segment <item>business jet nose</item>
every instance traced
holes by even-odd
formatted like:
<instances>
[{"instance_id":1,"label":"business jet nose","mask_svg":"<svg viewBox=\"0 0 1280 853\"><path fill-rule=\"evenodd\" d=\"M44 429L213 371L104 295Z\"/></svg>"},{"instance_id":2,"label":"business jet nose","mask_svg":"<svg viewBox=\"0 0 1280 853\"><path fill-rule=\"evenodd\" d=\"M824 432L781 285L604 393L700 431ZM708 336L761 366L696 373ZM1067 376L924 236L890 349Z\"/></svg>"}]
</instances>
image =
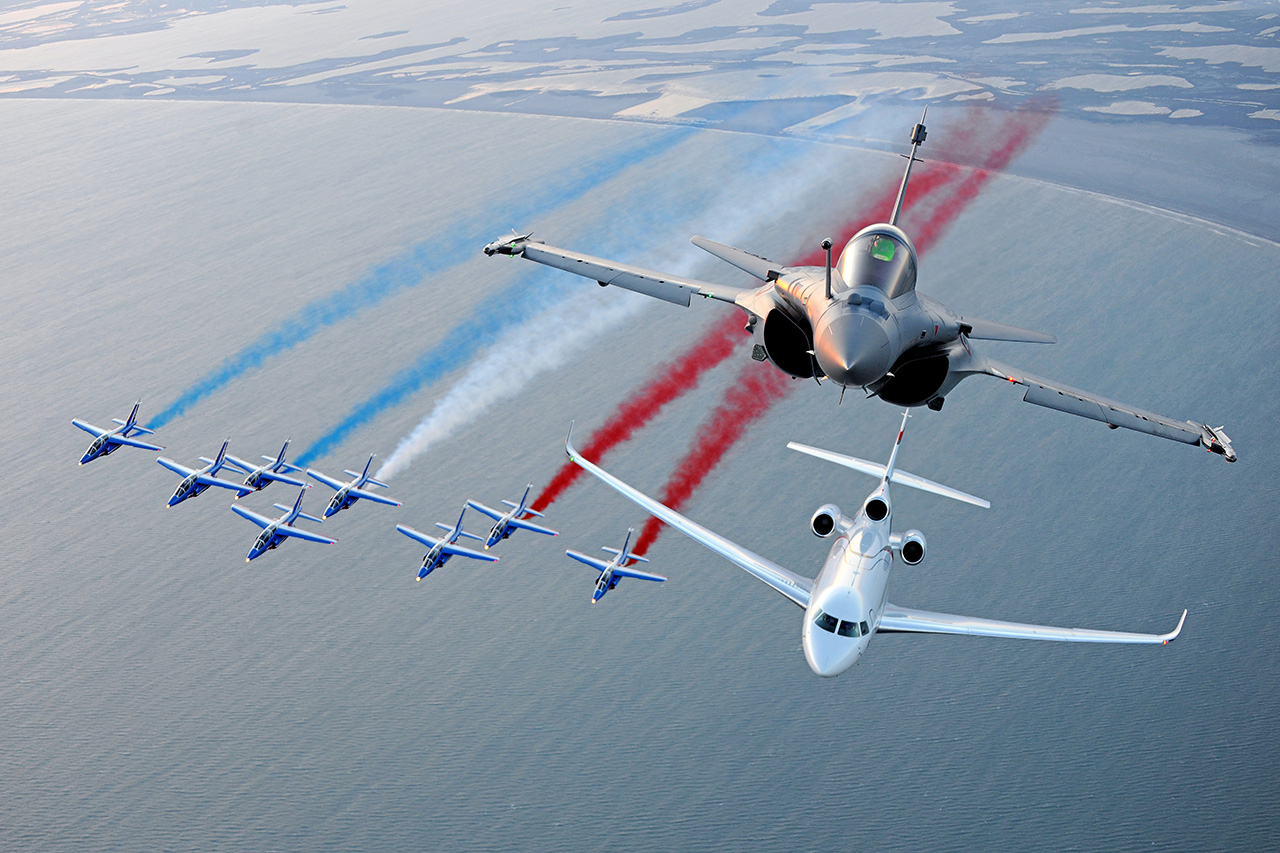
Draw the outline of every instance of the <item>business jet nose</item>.
<instances>
[{"instance_id":1,"label":"business jet nose","mask_svg":"<svg viewBox=\"0 0 1280 853\"><path fill-rule=\"evenodd\" d=\"M814 673L822 677L834 677L849 669L858 659L865 648L865 643L832 636L819 631L812 631L804 638L803 647L806 661Z\"/></svg>"},{"instance_id":2,"label":"business jet nose","mask_svg":"<svg viewBox=\"0 0 1280 853\"><path fill-rule=\"evenodd\" d=\"M828 321L820 322L815 338L815 357L826 376L844 386L863 386L871 384L883 377L891 367L889 337L877 319L863 312L848 311L837 315Z\"/></svg>"}]
</instances>

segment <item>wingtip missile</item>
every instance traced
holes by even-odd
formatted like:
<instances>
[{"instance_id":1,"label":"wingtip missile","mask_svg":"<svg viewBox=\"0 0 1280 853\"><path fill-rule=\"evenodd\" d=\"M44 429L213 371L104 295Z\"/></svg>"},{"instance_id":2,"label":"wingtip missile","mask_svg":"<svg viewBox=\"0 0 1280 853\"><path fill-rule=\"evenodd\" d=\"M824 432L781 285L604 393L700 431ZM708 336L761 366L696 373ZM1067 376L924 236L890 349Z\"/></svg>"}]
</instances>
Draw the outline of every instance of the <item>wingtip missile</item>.
<instances>
[{"instance_id":1,"label":"wingtip missile","mask_svg":"<svg viewBox=\"0 0 1280 853\"><path fill-rule=\"evenodd\" d=\"M513 256L518 255L523 251L523 243L532 236L532 232L519 234L513 229L509 234L487 244L483 249L485 256L491 256L495 254L500 254Z\"/></svg>"},{"instance_id":2,"label":"wingtip missile","mask_svg":"<svg viewBox=\"0 0 1280 853\"><path fill-rule=\"evenodd\" d=\"M1236 462L1238 457L1232 446L1231 440L1224 431L1225 425L1214 428L1202 422L1200 442L1201 446L1205 447L1207 452L1215 453L1222 456L1230 463Z\"/></svg>"}]
</instances>

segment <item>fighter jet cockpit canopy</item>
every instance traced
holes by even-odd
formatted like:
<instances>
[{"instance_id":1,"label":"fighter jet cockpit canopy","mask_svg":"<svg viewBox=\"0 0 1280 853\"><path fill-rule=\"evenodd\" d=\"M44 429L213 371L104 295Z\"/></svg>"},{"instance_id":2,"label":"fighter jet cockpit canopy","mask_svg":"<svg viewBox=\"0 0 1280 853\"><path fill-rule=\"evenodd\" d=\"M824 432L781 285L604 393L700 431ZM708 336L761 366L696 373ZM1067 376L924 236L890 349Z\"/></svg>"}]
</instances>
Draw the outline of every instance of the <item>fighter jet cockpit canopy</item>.
<instances>
[{"instance_id":1,"label":"fighter jet cockpit canopy","mask_svg":"<svg viewBox=\"0 0 1280 853\"><path fill-rule=\"evenodd\" d=\"M854 236L846 245L840 256L837 268L840 280L846 289L870 285L882 291L891 299L914 290L917 272L914 246L900 229L886 224L877 224L864 229Z\"/></svg>"}]
</instances>

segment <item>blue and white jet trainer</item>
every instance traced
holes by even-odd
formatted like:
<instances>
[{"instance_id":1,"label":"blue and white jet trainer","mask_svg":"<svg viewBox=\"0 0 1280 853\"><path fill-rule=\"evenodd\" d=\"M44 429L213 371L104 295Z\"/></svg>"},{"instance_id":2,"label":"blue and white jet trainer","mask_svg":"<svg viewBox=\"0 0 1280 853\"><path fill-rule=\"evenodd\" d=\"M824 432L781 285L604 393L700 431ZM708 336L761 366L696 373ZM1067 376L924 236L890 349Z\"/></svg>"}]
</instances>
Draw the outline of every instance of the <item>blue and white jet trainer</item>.
<instances>
[{"instance_id":1,"label":"blue and white jet trainer","mask_svg":"<svg viewBox=\"0 0 1280 853\"><path fill-rule=\"evenodd\" d=\"M301 508L304 497L310 486L304 483L292 508L278 503L272 505L285 513L278 518L272 519L255 513L238 504L231 505L232 511L254 523L263 529L246 556L248 562L277 547L289 537L327 544L335 544L335 539L291 526L299 517L319 523L324 520L303 512Z\"/></svg>"},{"instance_id":2,"label":"blue and white jet trainer","mask_svg":"<svg viewBox=\"0 0 1280 853\"><path fill-rule=\"evenodd\" d=\"M455 544L459 536L483 542L483 537L462 530L466 508L465 504L454 527L437 522L435 526L447 532L444 537L432 537L405 525L396 524L396 530L429 548L418 573L416 580L420 581L434 570L441 567L453 556L460 556L478 560L497 561L497 556L465 548Z\"/></svg>"},{"instance_id":3,"label":"blue and white jet trainer","mask_svg":"<svg viewBox=\"0 0 1280 853\"><path fill-rule=\"evenodd\" d=\"M367 485L389 488L387 484L372 477L369 472L375 455L371 455L362 473L344 469L344 473L353 478L350 482L343 482L327 476L313 469L308 468L306 473L318 481L337 491L325 510L323 517L327 518L353 505L357 500L361 499L392 506L402 506L401 502L363 488Z\"/></svg>"},{"instance_id":4,"label":"blue and white jet trainer","mask_svg":"<svg viewBox=\"0 0 1280 853\"><path fill-rule=\"evenodd\" d=\"M227 465L226 454L229 438L224 442L215 460L200 456L200 461L205 462L205 467L199 470L188 468L165 457L158 457L157 462L164 467L180 475L184 478L168 502L167 506L172 507L188 499L200 495L211 486L215 486L236 491L239 498L251 493L254 490L242 484L220 479L216 476L223 467Z\"/></svg>"},{"instance_id":5,"label":"blue and white jet trainer","mask_svg":"<svg viewBox=\"0 0 1280 853\"><path fill-rule=\"evenodd\" d=\"M909 609L888 603L885 592L894 557L917 566L926 556L925 536L916 530L893 534L889 483L907 486L983 507L990 506L985 500L894 468L908 414L904 414L903 422L887 466L790 442L789 447L880 478L880 485L867 497L854 518L845 517L834 503L823 505L810 520L811 532L822 538L837 536L816 580L800 576L712 532L621 481L579 455L571 444L572 430L566 441L566 451L572 461L653 515L758 578L806 611L802 631L802 647L810 668L819 676L835 676L851 667L863 654L873 634L890 632L951 634L1092 643L1166 643L1179 635L1186 617L1185 609L1175 630L1165 634L1146 634L1023 624Z\"/></svg>"},{"instance_id":6,"label":"blue and white jet trainer","mask_svg":"<svg viewBox=\"0 0 1280 853\"><path fill-rule=\"evenodd\" d=\"M543 513L527 508L528 497L533 484L528 484L519 504L503 499L502 503L512 509L504 513L473 500L468 500L467 505L495 520L484 546L485 551L506 539L517 529L523 529L547 535L556 536L558 532L526 521L526 517L544 517Z\"/></svg>"},{"instance_id":7,"label":"blue and white jet trainer","mask_svg":"<svg viewBox=\"0 0 1280 853\"><path fill-rule=\"evenodd\" d=\"M643 580L661 582L666 581L666 577L629 568L628 565L633 562L649 563L648 559L631 553L629 549L629 541L635 530L629 528L621 550L603 546L602 550L615 555L608 563L573 550L565 550L568 556L595 569L600 572L592 596L592 603L598 601L609 591L615 588L622 577L629 577Z\"/></svg>"},{"instance_id":8,"label":"blue and white jet trainer","mask_svg":"<svg viewBox=\"0 0 1280 853\"><path fill-rule=\"evenodd\" d=\"M83 455L79 463L83 465L102 456L106 456L122 446L127 446L154 451L164 450L162 446L146 443L130 437L134 434L154 434L154 431L136 423L137 414L140 406L140 400L134 406L127 420L111 419L119 426L108 431L78 419L73 419L73 425L95 436L94 440Z\"/></svg>"},{"instance_id":9,"label":"blue and white jet trainer","mask_svg":"<svg viewBox=\"0 0 1280 853\"><path fill-rule=\"evenodd\" d=\"M290 440L286 439L277 457L260 456L268 464L256 465L229 454L226 458L226 466L247 475L244 484L255 491L260 491L274 481L278 481L297 487L302 487L307 485L303 480L287 476L281 472L300 472L305 469L284 461Z\"/></svg>"}]
</instances>

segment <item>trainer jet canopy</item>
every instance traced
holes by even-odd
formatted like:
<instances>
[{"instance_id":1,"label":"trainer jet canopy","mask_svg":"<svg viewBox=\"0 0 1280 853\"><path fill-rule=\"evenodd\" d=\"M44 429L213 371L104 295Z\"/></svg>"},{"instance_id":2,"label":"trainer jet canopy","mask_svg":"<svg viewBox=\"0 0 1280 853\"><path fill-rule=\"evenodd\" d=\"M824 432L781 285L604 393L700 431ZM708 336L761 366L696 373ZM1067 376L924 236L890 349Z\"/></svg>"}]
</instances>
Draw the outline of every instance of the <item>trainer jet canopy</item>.
<instances>
[{"instance_id":1,"label":"trainer jet canopy","mask_svg":"<svg viewBox=\"0 0 1280 853\"><path fill-rule=\"evenodd\" d=\"M276 480L297 487L307 486L305 482L299 479L287 476L283 472L300 472L305 469L284 461L291 440L286 440L277 457L260 456L268 464L256 465L229 454L226 459L227 466L247 475L244 484L255 491L260 491Z\"/></svg>"},{"instance_id":2,"label":"trainer jet canopy","mask_svg":"<svg viewBox=\"0 0 1280 853\"><path fill-rule=\"evenodd\" d=\"M435 537L424 534L408 526L399 524L395 527L399 532L429 548L417 575L417 580L420 581L434 570L441 567L453 556L460 556L478 560L497 561L497 556L473 550L456 545L457 539L463 537L483 542L483 538L462 529L466 508L465 504L455 525L451 527L438 522L434 525L447 533L442 537Z\"/></svg>"},{"instance_id":3,"label":"trainer jet canopy","mask_svg":"<svg viewBox=\"0 0 1280 853\"><path fill-rule=\"evenodd\" d=\"M629 568L630 564L634 562L649 563L648 559L629 552L629 543L635 529L628 529L623 545L619 550L603 545L602 550L615 556L608 562L571 550L565 550L568 557L596 569L599 573L592 596L592 603L597 602L608 592L616 587L622 577L628 577L649 581L664 582L666 577Z\"/></svg>"},{"instance_id":4,"label":"trainer jet canopy","mask_svg":"<svg viewBox=\"0 0 1280 853\"><path fill-rule=\"evenodd\" d=\"M486 551L509 537L517 528L552 536L558 535L556 531L533 524L525 519L529 517L543 517L543 513L527 508L528 497L533 484L529 484L519 504L503 499L502 503L511 509L505 512L498 511L476 501L468 500L467 505L488 516L495 521L490 531L484 547Z\"/></svg>"},{"instance_id":5,"label":"trainer jet canopy","mask_svg":"<svg viewBox=\"0 0 1280 853\"><path fill-rule=\"evenodd\" d=\"M923 561L926 551L925 537L919 530L892 533L890 484L907 486L982 507L990 507L985 500L895 468L907 417L906 413L887 466L793 443L789 447L876 477L881 481L852 517L845 516L835 504L821 505L811 517L810 530L821 538L835 537L823 566L815 580L796 574L708 530L634 488L579 455L568 437L565 448L571 460L643 509L756 577L805 611L802 627L802 644L809 667L819 676L834 676L848 669L859 659L876 633L929 633L1094 643L1163 644L1179 636L1187 611L1172 632L1162 635L1034 625L916 610L891 604L886 596L889 573L896 558L913 567Z\"/></svg>"},{"instance_id":6,"label":"trainer jet canopy","mask_svg":"<svg viewBox=\"0 0 1280 853\"><path fill-rule=\"evenodd\" d=\"M550 245L516 232L485 245L484 253L519 257L686 307L695 296L735 304L747 314L746 330L754 337L752 359L768 362L794 377L828 379L847 389L855 387L897 406L942 408L945 397L968 375L988 375L1025 387L1024 401L1108 424L1205 448L1233 462L1237 457L1223 428L1196 421L1181 421L1095 395L1003 364L975 350L971 341L986 340L1048 344L1057 340L1051 335L955 312L916 290L919 255L910 237L898 224L912 163L927 134L923 121L913 128L907 168L889 221L864 227L847 242L833 266L831 240L824 241L825 266L792 266L698 236L691 238L696 246L758 279L760 284L746 288L724 286L621 263Z\"/></svg>"},{"instance_id":7,"label":"trainer jet canopy","mask_svg":"<svg viewBox=\"0 0 1280 853\"><path fill-rule=\"evenodd\" d=\"M109 430L103 429L78 419L73 419L73 425L91 434L95 437L91 444L82 456L79 464L83 465L100 457L109 455L121 446L128 446L153 451L163 450L162 446L147 443L131 437L136 434L155 434L153 430L137 424L136 420L140 404L138 400L126 420L112 419L118 426Z\"/></svg>"},{"instance_id":8,"label":"trainer jet canopy","mask_svg":"<svg viewBox=\"0 0 1280 853\"><path fill-rule=\"evenodd\" d=\"M221 479L216 476L227 464L226 454L229 438L224 442L215 460L200 456L200 461L206 463L205 467L198 469L191 469L164 457L157 458L158 464L180 475L183 479L168 502L167 506L172 507L190 498L197 497L212 486L237 491L237 498L252 493L253 489L242 484Z\"/></svg>"},{"instance_id":9,"label":"trainer jet canopy","mask_svg":"<svg viewBox=\"0 0 1280 853\"><path fill-rule=\"evenodd\" d=\"M369 471L375 455L371 455L362 473L344 469L344 473L353 478L350 482L343 482L327 476L313 469L307 469L306 474L337 491L323 513L326 519L351 506L358 500L363 499L382 504L400 507L401 502L363 488L368 485L388 488L387 484L372 477Z\"/></svg>"},{"instance_id":10,"label":"trainer jet canopy","mask_svg":"<svg viewBox=\"0 0 1280 853\"><path fill-rule=\"evenodd\" d=\"M246 556L247 563L270 550L274 550L288 538L298 538L308 541L334 545L335 539L292 526L297 519L301 518L316 522L324 520L301 511L301 506L309 485L303 484L292 508L282 504L274 504L275 508L283 511L283 515L274 519L257 514L238 504L233 504L231 508L233 512L249 520L263 529Z\"/></svg>"}]
</instances>

